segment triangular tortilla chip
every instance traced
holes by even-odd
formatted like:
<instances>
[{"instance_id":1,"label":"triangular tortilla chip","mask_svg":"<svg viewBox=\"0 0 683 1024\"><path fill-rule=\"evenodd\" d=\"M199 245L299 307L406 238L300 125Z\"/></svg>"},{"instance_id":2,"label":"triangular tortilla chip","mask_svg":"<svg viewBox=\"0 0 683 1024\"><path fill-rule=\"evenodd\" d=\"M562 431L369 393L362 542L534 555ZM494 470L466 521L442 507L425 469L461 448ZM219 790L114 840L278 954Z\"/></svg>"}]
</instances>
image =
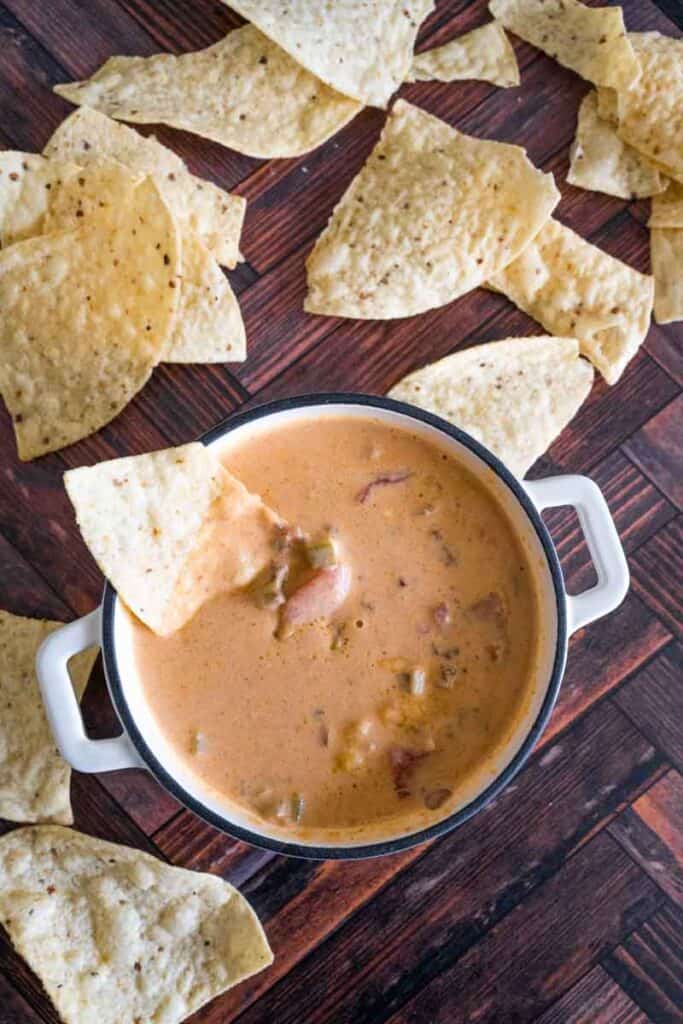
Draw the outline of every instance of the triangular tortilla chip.
<instances>
[{"instance_id":1,"label":"triangular tortilla chip","mask_svg":"<svg viewBox=\"0 0 683 1024\"><path fill-rule=\"evenodd\" d=\"M299 63L333 89L366 105L384 107L409 73L416 37L421 23L434 8L433 0L337 0L323 4L302 0L223 0L254 24Z\"/></svg>"},{"instance_id":2,"label":"triangular tortilla chip","mask_svg":"<svg viewBox=\"0 0 683 1024\"><path fill-rule=\"evenodd\" d=\"M489 11L509 30L545 52L554 59L594 84L618 88L627 88L637 79L640 72L639 63L627 38L621 7L588 7L576 0L489 0Z\"/></svg>"},{"instance_id":3,"label":"triangular tortilla chip","mask_svg":"<svg viewBox=\"0 0 683 1024\"><path fill-rule=\"evenodd\" d=\"M637 271L591 244L567 227L551 218L518 258L492 279L491 284L554 335L578 337L582 354L591 360L609 384L615 383L647 334L653 303L653 278Z\"/></svg>"},{"instance_id":4,"label":"triangular tortilla chip","mask_svg":"<svg viewBox=\"0 0 683 1024\"><path fill-rule=\"evenodd\" d=\"M628 37L642 68L642 74L632 87L619 89L617 96L618 130L620 137L651 159L670 176L683 182L683 39L670 38L657 32L629 33Z\"/></svg>"},{"instance_id":5,"label":"triangular tortilla chip","mask_svg":"<svg viewBox=\"0 0 683 1024\"><path fill-rule=\"evenodd\" d=\"M169 866L145 853L56 826L21 828L0 839L0 919L17 951L37 975L65 1024L129 1024L147 1022L179 1024L206 1002L269 965L273 958L261 924L246 899L222 878Z\"/></svg>"},{"instance_id":6,"label":"triangular tortilla chip","mask_svg":"<svg viewBox=\"0 0 683 1024\"><path fill-rule=\"evenodd\" d=\"M183 626L204 602L222 590L246 585L270 562L277 517L222 466L213 454L199 442L142 455L112 460L66 472L64 480L83 537L100 568L129 607L154 632L167 636Z\"/></svg>"},{"instance_id":7,"label":"triangular tortilla chip","mask_svg":"<svg viewBox=\"0 0 683 1024\"><path fill-rule=\"evenodd\" d=\"M586 95L580 106L576 134L570 152L570 167L566 181L575 186L627 199L649 197L666 189L666 181L660 173L643 155L620 139L614 127L599 116L597 95L594 90Z\"/></svg>"},{"instance_id":8,"label":"triangular tortilla chip","mask_svg":"<svg viewBox=\"0 0 683 1024\"><path fill-rule=\"evenodd\" d=\"M239 242L246 206L244 198L226 192L210 182L190 174L180 158L152 137L148 138L88 107L82 107L66 119L55 131L43 151L46 157L70 161L82 166L117 160L133 172L152 176L166 202L184 232L197 234L220 264L233 268L240 261Z\"/></svg>"},{"instance_id":9,"label":"triangular tortilla chip","mask_svg":"<svg viewBox=\"0 0 683 1024\"><path fill-rule=\"evenodd\" d=\"M535 168L520 147L469 137L416 107L398 99L394 105L380 139L366 163L344 194L307 262L309 291L304 304L308 312L347 317L385 319L412 315L442 305L473 289L516 257L550 215L559 198L552 176Z\"/></svg>"},{"instance_id":10,"label":"triangular tortilla chip","mask_svg":"<svg viewBox=\"0 0 683 1024\"><path fill-rule=\"evenodd\" d=\"M649 227L683 228L683 184L675 181L670 181L665 192L652 198L651 211L648 223Z\"/></svg>"},{"instance_id":11,"label":"triangular tortilla chip","mask_svg":"<svg viewBox=\"0 0 683 1024\"><path fill-rule=\"evenodd\" d=\"M656 322L663 324L683 319L683 228L652 228L650 238L652 271L655 282L654 314Z\"/></svg>"},{"instance_id":12,"label":"triangular tortilla chip","mask_svg":"<svg viewBox=\"0 0 683 1024\"><path fill-rule=\"evenodd\" d=\"M523 477L539 456L543 454L574 415L591 390L593 371L589 363L579 357L579 345L575 338L540 337L511 338L473 347L454 354L410 374L391 389L389 397L410 403L440 416L470 434L491 450L519 477Z\"/></svg>"},{"instance_id":13,"label":"triangular tortilla chip","mask_svg":"<svg viewBox=\"0 0 683 1024\"><path fill-rule=\"evenodd\" d=\"M0 818L18 822L51 822L71 825L73 818L70 801L70 766L59 756L45 713L35 673L35 658L38 647L50 633L61 627L62 623L16 616L0 609ZM74 688L80 700L98 652L93 649L78 654L69 666Z\"/></svg>"},{"instance_id":14,"label":"triangular tortilla chip","mask_svg":"<svg viewBox=\"0 0 683 1024\"><path fill-rule=\"evenodd\" d=\"M453 40L443 46L422 52L414 57L409 80L427 81L432 80L447 82L472 79L483 80L504 88L520 85L520 74L514 50L499 22L493 21Z\"/></svg>"},{"instance_id":15,"label":"triangular tortilla chip","mask_svg":"<svg viewBox=\"0 0 683 1024\"><path fill-rule=\"evenodd\" d=\"M125 191L126 202L85 219L84 227L24 240L0 252L0 391L12 416L20 457L25 460L68 445L92 433L114 418L144 385L157 362L164 356L174 325L179 291L177 277L180 265L180 251L174 221L151 179L146 179L130 193Z\"/></svg>"},{"instance_id":16,"label":"triangular tortilla chip","mask_svg":"<svg viewBox=\"0 0 683 1024\"><path fill-rule=\"evenodd\" d=\"M150 57L111 57L89 80L56 86L54 91L74 103L87 105L116 118L139 123L162 123L194 133L251 156L265 158L298 156L315 148L340 129L360 111L360 105L323 84L254 27L249 25L228 34L224 39L206 49L181 55L161 54Z\"/></svg>"}]
</instances>

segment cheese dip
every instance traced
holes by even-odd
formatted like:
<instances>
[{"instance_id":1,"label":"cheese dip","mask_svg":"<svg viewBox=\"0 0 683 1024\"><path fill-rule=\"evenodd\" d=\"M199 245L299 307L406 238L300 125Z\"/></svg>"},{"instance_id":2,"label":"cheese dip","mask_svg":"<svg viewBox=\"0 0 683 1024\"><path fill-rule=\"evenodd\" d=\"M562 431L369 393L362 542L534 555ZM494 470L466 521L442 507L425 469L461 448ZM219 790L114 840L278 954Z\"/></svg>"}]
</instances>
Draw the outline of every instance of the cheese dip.
<instances>
[{"instance_id":1,"label":"cheese dip","mask_svg":"<svg viewBox=\"0 0 683 1024\"><path fill-rule=\"evenodd\" d=\"M213 598L182 630L164 639L134 621L135 655L146 699L159 726L185 767L225 801L239 806L244 816L290 838L327 842L387 837L427 826L460 805L473 778L491 765L515 731L529 705L539 644L538 596L528 559L502 507L480 480L434 442L378 419L337 416L296 420L233 442L223 457L227 468L289 523L275 536L272 565L248 587Z\"/></svg>"}]
</instances>

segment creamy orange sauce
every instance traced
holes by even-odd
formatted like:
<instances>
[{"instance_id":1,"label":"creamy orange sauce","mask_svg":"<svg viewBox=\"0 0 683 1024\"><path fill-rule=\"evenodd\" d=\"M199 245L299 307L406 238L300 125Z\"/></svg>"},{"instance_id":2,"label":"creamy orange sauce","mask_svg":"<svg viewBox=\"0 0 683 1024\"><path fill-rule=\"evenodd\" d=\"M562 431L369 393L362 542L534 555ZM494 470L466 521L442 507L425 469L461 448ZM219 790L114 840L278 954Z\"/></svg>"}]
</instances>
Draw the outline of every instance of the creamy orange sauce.
<instances>
[{"instance_id":1,"label":"creamy orange sauce","mask_svg":"<svg viewBox=\"0 0 683 1024\"><path fill-rule=\"evenodd\" d=\"M528 560L501 506L471 473L429 441L373 419L339 418L297 421L246 440L225 453L225 466L290 524L296 524L311 537L332 536L339 561L350 570L350 591L339 608L321 619L278 634L284 608L260 608L252 588L220 595L202 607L186 627L163 639L136 622L134 644L145 696L160 727L184 763L202 782L244 809L245 813L293 836L319 841L403 832L441 818L460 801L467 782L506 744L527 706L538 649L538 599ZM310 570L285 584L286 595L311 576Z\"/></svg>"}]
</instances>

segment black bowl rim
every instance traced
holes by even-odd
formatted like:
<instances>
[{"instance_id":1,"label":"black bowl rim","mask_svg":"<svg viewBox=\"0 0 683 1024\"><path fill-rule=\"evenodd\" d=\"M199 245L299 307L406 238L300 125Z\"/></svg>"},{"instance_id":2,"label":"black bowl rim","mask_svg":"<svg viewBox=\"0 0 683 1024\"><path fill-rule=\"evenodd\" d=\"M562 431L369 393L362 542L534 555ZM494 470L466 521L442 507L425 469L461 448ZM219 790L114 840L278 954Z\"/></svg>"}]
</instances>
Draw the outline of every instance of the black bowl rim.
<instances>
[{"instance_id":1,"label":"black bowl rim","mask_svg":"<svg viewBox=\"0 0 683 1024\"><path fill-rule=\"evenodd\" d=\"M564 583L559 560L552 541L539 513L522 485L496 456L471 436L439 417L417 407L385 397L349 392L333 392L297 396L273 401L231 415L201 436L200 441L206 445L212 444L233 430L267 416L296 409L335 405L344 406L352 405L392 411L422 422L446 434L474 453L506 484L523 508L539 539L548 563L555 595L557 622L557 640L553 666L544 699L533 724L510 763L473 800L441 821L416 832L381 841L351 846L310 845L276 839L236 824L207 807L180 784L166 769L152 752L138 727L125 698L117 663L114 641L114 614L117 595L110 583L105 584L102 605L102 652L109 692L119 718L133 745L157 781L183 805L213 826L236 839L276 853L312 860L351 860L396 853L442 836L464 823L494 799L511 781L528 759L537 740L545 728L558 696L567 657L567 622Z\"/></svg>"}]
</instances>

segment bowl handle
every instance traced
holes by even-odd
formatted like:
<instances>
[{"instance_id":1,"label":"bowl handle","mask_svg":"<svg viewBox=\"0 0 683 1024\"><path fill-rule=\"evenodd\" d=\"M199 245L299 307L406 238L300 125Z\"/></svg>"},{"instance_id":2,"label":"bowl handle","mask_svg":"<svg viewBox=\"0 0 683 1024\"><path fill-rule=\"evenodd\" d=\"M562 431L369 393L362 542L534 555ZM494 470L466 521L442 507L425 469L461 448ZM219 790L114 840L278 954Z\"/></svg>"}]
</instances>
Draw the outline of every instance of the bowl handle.
<instances>
[{"instance_id":1,"label":"bowl handle","mask_svg":"<svg viewBox=\"0 0 683 1024\"><path fill-rule=\"evenodd\" d=\"M88 648L100 645L100 608L51 633L43 642L36 653L36 671L48 720L60 753L78 771L88 773L117 770L134 767L145 767L125 732L116 737L93 741L86 734L80 708L67 668L68 659Z\"/></svg>"},{"instance_id":2,"label":"bowl handle","mask_svg":"<svg viewBox=\"0 0 683 1024\"><path fill-rule=\"evenodd\" d=\"M612 611L621 604L629 589L629 570L624 551L604 496L597 485L588 477L577 475L563 475L535 481L524 481L524 486L539 512L549 507L572 506L576 511L598 579L597 585L577 595L566 595L569 634Z\"/></svg>"}]
</instances>

